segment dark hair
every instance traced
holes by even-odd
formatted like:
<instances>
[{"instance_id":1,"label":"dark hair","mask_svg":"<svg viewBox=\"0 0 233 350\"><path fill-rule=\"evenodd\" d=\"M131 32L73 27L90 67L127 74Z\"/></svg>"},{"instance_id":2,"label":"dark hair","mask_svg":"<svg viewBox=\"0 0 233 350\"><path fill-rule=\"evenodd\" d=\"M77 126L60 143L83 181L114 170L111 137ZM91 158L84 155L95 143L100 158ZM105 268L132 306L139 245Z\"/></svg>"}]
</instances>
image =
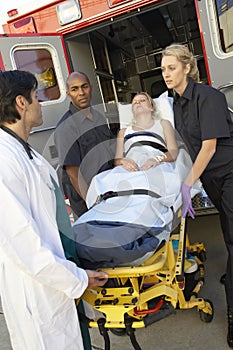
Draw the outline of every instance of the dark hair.
<instances>
[{"instance_id":1,"label":"dark hair","mask_svg":"<svg viewBox=\"0 0 233 350\"><path fill-rule=\"evenodd\" d=\"M32 103L31 94L32 90L36 90L38 83L35 77L32 73L24 71L16 70L10 71L0 71L0 123L5 122L11 123L15 123L16 121L22 119L16 108L16 97L20 95L25 97L29 104Z\"/></svg>"}]
</instances>

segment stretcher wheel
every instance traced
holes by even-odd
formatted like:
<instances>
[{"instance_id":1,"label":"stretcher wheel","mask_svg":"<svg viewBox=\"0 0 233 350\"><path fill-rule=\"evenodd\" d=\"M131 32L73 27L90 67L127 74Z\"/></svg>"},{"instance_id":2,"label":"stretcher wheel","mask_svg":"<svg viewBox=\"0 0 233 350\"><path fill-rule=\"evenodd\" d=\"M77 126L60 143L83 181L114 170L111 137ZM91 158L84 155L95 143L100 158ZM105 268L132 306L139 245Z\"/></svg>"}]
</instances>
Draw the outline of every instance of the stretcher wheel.
<instances>
[{"instance_id":1,"label":"stretcher wheel","mask_svg":"<svg viewBox=\"0 0 233 350\"><path fill-rule=\"evenodd\" d=\"M122 336L126 335L126 329L124 328L109 328L109 329L113 334L118 336Z\"/></svg>"},{"instance_id":2,"label":"stretcher wheel","mask_svg":"<svg viewBox=\"0 0 233 350\"><path fill-rule=\"evenodd\" d=\"M204 262L206 261L206 252L203 250L199 252L198 256L201 261Z\"/></svg>"},{"instance_id":3,"label":"stretcher wheel","mask_svg":"<svg viewBox=\"0 0 233 350\"><path fill-rule=\"evenodd\" d=\"M212 321L214 314L214 309L213 304L209 299L205 299L206 305L207 306L203 309L200 309L199 311L200 317L203 322L210 323Z\"/></svg>"}]
</instances>

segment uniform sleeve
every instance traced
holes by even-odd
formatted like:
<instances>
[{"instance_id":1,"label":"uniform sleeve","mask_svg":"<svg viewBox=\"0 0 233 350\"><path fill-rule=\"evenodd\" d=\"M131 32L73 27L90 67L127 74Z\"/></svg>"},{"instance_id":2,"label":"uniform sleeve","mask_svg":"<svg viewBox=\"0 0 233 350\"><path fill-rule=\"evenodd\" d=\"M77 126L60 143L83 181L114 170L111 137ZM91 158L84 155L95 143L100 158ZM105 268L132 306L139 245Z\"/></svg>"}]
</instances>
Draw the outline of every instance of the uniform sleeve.
<instances>
[{"instance_id":1,"label":"uniform sleeve","mask_svg":"<svg viewBox=\"0 0 233 350\"><path fill-rule=\"evenodd\" d=\"M39 283L46 285L65 294L70 298L78 298L82 295L86 288L88 283L88 277L85 271L66 259L62 247L57 226L54 222L54 218L45 218L47 224L41 225L30 204L32 194L28 192L25 175L22 171L21 167L9 162L1 158L0 163L5 164L0 171L0 189L1 193L0 210L0 243L2 251L7 260L11 260L17 267L21 271L26 274ZM49 233L46 237L45 232L41 232L42 228ZM40 189L38 186L38 198L40 198ZM39 199L38 205L44 205Z\"/></svg>"},{"instance_id":2,"label":"uniform sleeve","mask_svg":"<svg viewBox=\"0 0 233 350\"><path fill-rule=\"evenodd\" d=\"M215 138L222 138L230 136L229 126L227 121L229 117L229 113L226 100L225 95L218 91L212 88L208 88L205 92L200 94L199 113L199 119L201 130L201 136L202 140L205 140Z\"/></svg>"}]
</instances>

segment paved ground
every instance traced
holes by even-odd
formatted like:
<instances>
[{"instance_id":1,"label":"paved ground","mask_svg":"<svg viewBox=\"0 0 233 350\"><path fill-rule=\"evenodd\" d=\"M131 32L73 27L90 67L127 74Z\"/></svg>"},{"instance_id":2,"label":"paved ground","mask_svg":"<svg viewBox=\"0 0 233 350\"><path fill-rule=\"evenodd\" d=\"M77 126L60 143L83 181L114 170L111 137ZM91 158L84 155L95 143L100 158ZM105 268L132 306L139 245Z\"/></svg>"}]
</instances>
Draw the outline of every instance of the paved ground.
<instances>
[{"instance_id":1,"label":"paved ground","mask_svg":"<svg viewBox=\"0 0 233 350\"><path fill-rule=\"evenodd\" d=\"M209 349L214 350L229 350L226 340L227 326L225 298L224 287L218 282L225 269L226 255L218 220L218 215L210 215L208 216L201 216L193 220L188 221L188 230L191 243L198 241L204 242L207 249L207 260L205 264L205 278L206 282L199 295L209 299L213 302L215 309L215 313L213 321L209 323L202 322L196 309L184 310L176 310L176 313L146 328L136 330L136 336L142 350L205 350ZM127 336L119 337L110 333L111 343L111 350L131 350L133 349ZM4 320L4 316L0 313L0 350L11 350L9 339ZM91 332L93 350L104 349L102 338L96 329L92 329ZM58 349L49 349L52 350L60 350Z\"/></svg>"}]
</instances>

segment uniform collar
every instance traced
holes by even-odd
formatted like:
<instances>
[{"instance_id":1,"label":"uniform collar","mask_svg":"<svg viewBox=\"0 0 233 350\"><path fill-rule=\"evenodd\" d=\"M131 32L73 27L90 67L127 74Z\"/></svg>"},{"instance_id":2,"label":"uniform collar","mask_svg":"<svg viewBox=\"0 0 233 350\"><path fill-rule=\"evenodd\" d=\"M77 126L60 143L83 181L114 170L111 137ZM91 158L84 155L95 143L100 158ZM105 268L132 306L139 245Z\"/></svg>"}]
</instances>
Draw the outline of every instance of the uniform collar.
<instances>
[{"instance_id":1,"label":"uniform collar","mask_svg":"<svg viewBox=\"0 0 233 350\"><path fill-rule=\"evenodd\" d=\"M31 160L33 159L32 152L30 145L26 142L18 135L13 131L7 127L3 125L0 125L0 128L7 133L16 139L24 148L28 156Z\"/></svg>"},{"instance_id":2,"label":"uniform collar","mask_svg":"<svg viewBox=\"0 0 233 350\"><path fill-rule=\"evenodd\" d=\"M187 85L181 97L178 93L174 92L174 101L176 101L176 103L179 99L180 101L184 99L188 100L192 100L193 93L195 82L192 78L189 78L188 84Z\"/></svg>"},{"instance_id":3,"label":"uniform collar","mask_svg":"<svg viewBox=\"0 0 233 350\"><path fill-rule=\"evenodd\" d=\"M69 109L72 115L77 114L77 112L80 119L80 121L84 121L88 119L88 120L92 121L93 119L94 118L91 119L87 118L87 116L80 110L71 102L70 103ZM90 111L92 115L93 118L93 108L90 105Z\"/></svg>"}]
</instances>

